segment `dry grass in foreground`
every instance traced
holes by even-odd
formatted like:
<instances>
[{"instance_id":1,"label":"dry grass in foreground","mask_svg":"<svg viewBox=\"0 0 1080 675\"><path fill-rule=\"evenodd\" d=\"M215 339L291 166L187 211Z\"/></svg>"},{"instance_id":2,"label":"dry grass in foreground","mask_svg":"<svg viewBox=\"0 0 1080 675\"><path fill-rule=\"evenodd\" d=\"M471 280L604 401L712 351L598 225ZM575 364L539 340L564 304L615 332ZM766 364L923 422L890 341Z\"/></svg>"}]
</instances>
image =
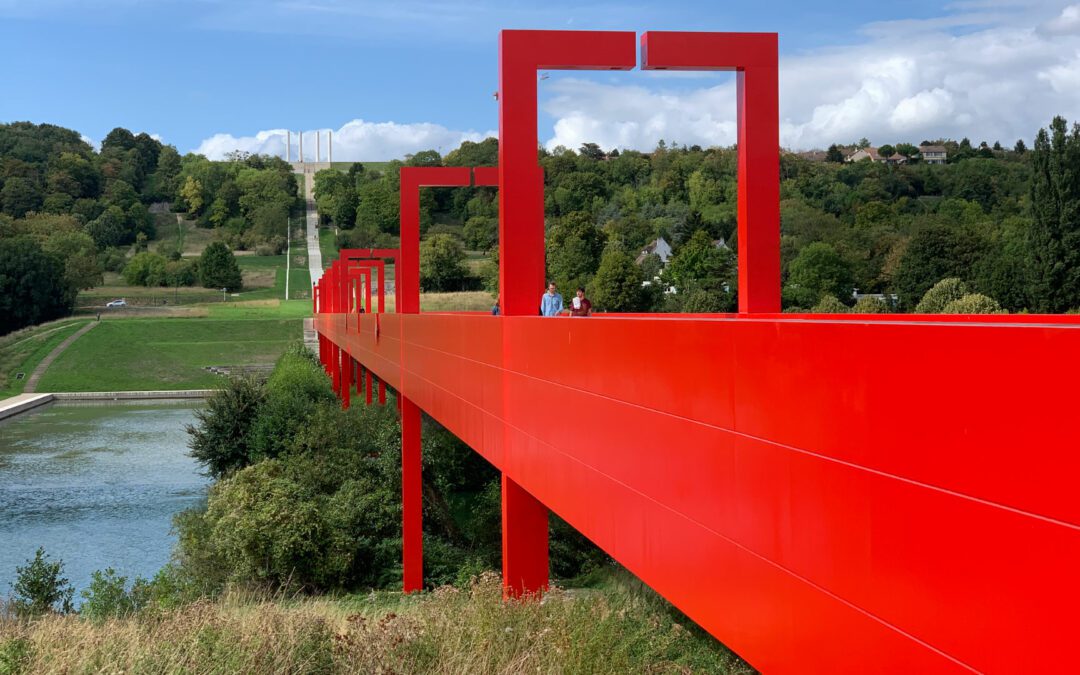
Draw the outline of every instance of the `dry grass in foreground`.
<instances>
[{"instance_id":1,"label":"dry grass in foreground","mask_svg":"<svg viewBox=\"0 0 1080 675\"><path fill-rule=\"evenodd\" d=\"M486 575L464 590L449 587L412 597L383 592L331 600L253 600L234 594L217 601L204 600L175 610L153 610L134 617L95 623L77 616L50 616L27 624L0 618L0 673L524 673L689 673L696 672L743 673L752 671L743 661L665 606L657 597L626 578L607 584L603 590L553 591L540 602L502 603L498 576Z\"/></svg>"}]
</instances>

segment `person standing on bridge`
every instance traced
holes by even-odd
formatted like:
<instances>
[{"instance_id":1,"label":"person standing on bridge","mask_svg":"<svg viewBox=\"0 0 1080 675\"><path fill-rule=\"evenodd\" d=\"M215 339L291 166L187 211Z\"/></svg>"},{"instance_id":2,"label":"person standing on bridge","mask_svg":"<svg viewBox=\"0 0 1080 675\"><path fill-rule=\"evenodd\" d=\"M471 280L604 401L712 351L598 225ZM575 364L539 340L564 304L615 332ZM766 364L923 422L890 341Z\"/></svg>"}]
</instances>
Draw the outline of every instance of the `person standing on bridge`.
<instances>
[{"instance_id":1,"label":"person standing on bridge","mask_svg":"<svg viewBox=\"0 0 1080 675\"><path fill-rule=\"evenodd\" d=\"M579 287L575 296L572 300L570 312L570 317L586 317L591 316L592 303L585 297L585 288Z\"/></svg>"},{"instance_id":2,"label":"person standing on bridge","mask_svg":"<svg viewBox=\"0 0 1080 675\"><path fill-rule=\"evenodd\" d=\"M563 310L563 302L561 294L558 293L554 282L549 282L547 292L541 296L540 315L547 317L551 317L558 316Z\"/></svg>"}]
</instances>

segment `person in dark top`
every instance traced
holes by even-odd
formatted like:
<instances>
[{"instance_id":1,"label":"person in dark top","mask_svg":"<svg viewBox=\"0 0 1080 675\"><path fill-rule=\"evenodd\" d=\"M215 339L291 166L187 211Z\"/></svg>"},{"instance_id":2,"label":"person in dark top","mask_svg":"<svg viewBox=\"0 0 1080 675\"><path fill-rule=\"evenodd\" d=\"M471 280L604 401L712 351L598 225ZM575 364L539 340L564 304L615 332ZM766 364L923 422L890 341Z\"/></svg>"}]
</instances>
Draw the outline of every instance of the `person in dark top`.
<instances>
[{"instance_id":1,"label":"person in dark top","mask_svg":"<svg viewBox=\"0 0 1080 675\"><path fill-rule=\"evenodd\" d=\"M592 304L585 296L585 288L579 287L576 294L571 303L570 312L570 317L586 317L591 316Z\"/></svg>"}]
</instances>

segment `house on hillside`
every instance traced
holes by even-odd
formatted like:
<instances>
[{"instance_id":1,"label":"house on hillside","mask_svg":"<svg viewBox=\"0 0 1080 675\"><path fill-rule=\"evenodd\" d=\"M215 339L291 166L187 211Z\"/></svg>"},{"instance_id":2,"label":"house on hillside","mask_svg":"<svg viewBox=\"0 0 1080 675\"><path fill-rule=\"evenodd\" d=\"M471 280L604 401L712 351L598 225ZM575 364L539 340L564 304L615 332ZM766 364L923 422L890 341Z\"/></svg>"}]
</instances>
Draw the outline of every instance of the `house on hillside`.
<instances>
[{"instance_id":1,"label":"house on hillside","mask_svg":"<svg viewBox=\"0 0 1080 675\"><path fill-rule=\"evenodd\" d=\"M635 261L638 265L642 264L649 255L656 254L660 259L662 264L666 264L672 255L672 250L669 244L661 237L648 244L641 252Z\"/></svg>"},{"instance_id":2,"label":"house on hillside","mask_svg":"<svg viewBox=\"0 0 1080 675\"><path fill-rule=\"evenodd\" d=\"M945 164L947 159L947 151L945 147L932 145L921 145L919 149L923 162L930 164Z\"/></svg>"},{"instance_id":3,"label":"house on hillside","mask_svg":"<svg viewBox=\"0 0 1080 675\"><path fill-rule=\"evenodd\" d=\"M872 162L877 163L884 161L879 154L877 148L872 147L862 148L845 157L845 162L856 162L868 159Z\"/></svg>"}]
</instances>

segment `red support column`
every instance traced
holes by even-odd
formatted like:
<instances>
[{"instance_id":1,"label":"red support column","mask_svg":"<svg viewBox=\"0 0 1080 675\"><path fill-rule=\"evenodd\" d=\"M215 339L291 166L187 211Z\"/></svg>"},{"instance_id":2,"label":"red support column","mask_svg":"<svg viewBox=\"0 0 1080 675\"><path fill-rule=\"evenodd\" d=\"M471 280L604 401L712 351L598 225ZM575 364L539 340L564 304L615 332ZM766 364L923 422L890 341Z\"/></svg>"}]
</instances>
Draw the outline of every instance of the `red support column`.
<instances>
[{"instance_id":1,"label":"red support column","mask_svg":"<svg viewBox=\"0 0 1080 675\"><path fill-rule=\"evenodd\" d=\"M402 167L399 174L400 224L400 246L395 269L396 313L419 314L419 189L424 186L468 186L471 182L471 170L467 167ZM418 407L399 391L397 396L402 428L403 569L405 593L419 590L423 583L422 541L421 444L420 414ZM401 339L403 364L407 336L406 323L403 321ZM368 403L372 399L368 388Z\"/></svg>"},{"instance_id":2,"label":"red support column","mask_svg":"<svg viewBox=\"0 0 1080 675\"><path fill-rule=\"evenodd\" d=\"M637 58L634 32L562 31L530 31L508 30L499 35L499 241L501 314L505 316L536 316L544 284L544 198L543 173L537 158L538 134L536 77L538 69L583 69L626 70L635 67ZM513 597L542 592L548 585L548 545L547 508L504 473L502 479L503 556L504 594Z\"/></svg>"},{"instance_id":3,"label":"red support column","mask_svg":"<svg viewBox=\"0 0 1080 675\"><path fill-rule=\"evenodd\" d=\"M352 357L346 351L342 350L341 353L342 378L340 395L342 403L342 408L346 410L350 407L353 373L354 365Z\"/></svg>"},{"instance_id":4,"label":"red support column","mask_svg":"<svg viewBox=\"0 0 1080 675\"><path fill-rule=\"evenodd\" d=\"M401 415L402 445L402 492L403 514L403 591L409 593L421 590L423 586L422 494L421 435L421 417L419 407L409 399L399 396Z\"/></svg>"},{"instance_id":5,"label":"red support column","mask_svg":"<svg viewBox=\"0 0 1080 675\"><path fill-rule=\"evenodd\" d=\"M549 565L548 538L548 509L503 472L501 481L502 495L502 541L503 553L502 560L504 597L511 598L525 597L546 591L548 587Z\"/></svg>"},{"instance_id":6,"label":"red support column","mask_svg":"<svg viewBox=\"0 0 1080 675\"><path fill-rule=\"evenodd\" d=\"M381 406L386 404L386 388L385 383L381 378L378 382L378 402Z\"/></svg>"},{"instance_id":7,"label":"red support column","mask_svg":"<svg viewBox=\"0 0 1080 675\"><path fill-rule=\"evenodd\" d=\"M365 402L367 405L371 405L373 400L373 375L370 369L365 368Z\"/></svg>"}]
</instances>

